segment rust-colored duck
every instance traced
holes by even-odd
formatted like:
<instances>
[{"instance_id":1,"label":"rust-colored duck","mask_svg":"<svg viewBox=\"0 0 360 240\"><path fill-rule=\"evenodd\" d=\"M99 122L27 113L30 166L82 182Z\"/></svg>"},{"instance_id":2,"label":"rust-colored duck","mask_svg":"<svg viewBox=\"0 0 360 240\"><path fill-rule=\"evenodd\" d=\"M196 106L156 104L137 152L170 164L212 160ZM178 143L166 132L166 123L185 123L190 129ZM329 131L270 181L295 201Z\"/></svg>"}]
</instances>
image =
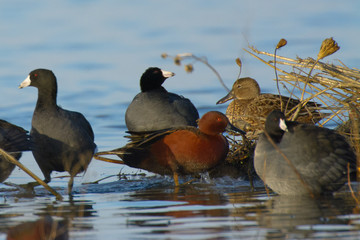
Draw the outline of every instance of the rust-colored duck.
<instances>
[{"instance_id":1,"label":"rust-colored duck","mask_svg":"<svg viewBox=\"0 0 360 240\"><path fill-rule=\"evenodd\" d=\"M210 111L202 116L198 123L198 128L191 126L180 127L156 131L147 135L134 135L130 136L131 142L121 148L106 152L100 152L95 154L95 158L102 159L101 155L116 155L122 159L123 163L131 167L143 169L152 172L163 175L173 175L176 187L179 185L178 177L184 175L191 175L207 171L213 168L223 161L224 161L227 155L229 147L227 140L222 134L229 125L229 121L225 115L216 111Z\"/></svg>"}]
</instances>

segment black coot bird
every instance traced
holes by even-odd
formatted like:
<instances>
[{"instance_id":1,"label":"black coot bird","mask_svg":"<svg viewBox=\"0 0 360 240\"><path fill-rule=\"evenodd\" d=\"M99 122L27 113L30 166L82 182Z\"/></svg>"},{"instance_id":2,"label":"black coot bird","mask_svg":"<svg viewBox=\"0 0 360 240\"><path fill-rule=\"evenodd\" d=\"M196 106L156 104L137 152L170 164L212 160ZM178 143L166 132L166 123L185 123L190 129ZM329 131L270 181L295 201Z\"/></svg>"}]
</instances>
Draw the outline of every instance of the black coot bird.
<instances>
[{"instance_id":1,"label":"black coot bird","mask_svg":"<svg viewBox=\"0 0 360 240\"><path fill-rule=\"evenodd\" d=\"M20 127L3 120L0 120L0 148L7 152L16 159L19 160L22 154L22 151L26 151L30 150L30 142L28 132L24 129ZM12 172L15 167L15 165L7 161L4 156L0 154L0 183L6 180Z\"/></svg>"},{"instance_id":2,"label":"black coot bird","mask_svg":"<svg viewBox=\"0 0 360 240\"><path fill-rule=\"evenodd\" d=\"M283 113L278 110L274 110L268 116L265 123L265 131L276 145L276 149L264 132L260 136L255 151L254 163L256 172L266 185L279 194L288 195L306 195L304 194L318 195L336 191L346 183L347 179L347 168L349 163L350 173L355 172L356 168L356 157L352 149L343 136L330 129L288 121L286 121ZM283 156L284 154L291 164Z\"/></svg>"},{"instance_id":3,"label":"black coot bird","mask_svg":"<svg viewBox=\"0 0 360 240\"><path fill-rule=\"evenodd\" d=\"M126 126L130 132L150 132L174 127L187 126L197 126L196 121L200 118L197 110L190 100L176 94L168 92L162 85L168 77L174 76L174 73L162 70L155 67L151 67L146 70L141 77L140 84L141 92L136 95L131 103L128 107L125 116Z\"/></svg>"},{"instance_id":4,"label":"black coot bird","mask_svg":"<svg viewBox=\"0 0 360 240\"><path fill-rule=\"evenodd\" d=\"M32 120L32 128L30 134L33 145L32 150L34 157L38 164L45 178L45 182L51 182L51 171L57 171L61 172L66 171L70 173L70 179L68 185L69 193L71 193L73 183L73 179L76 174L86 170L92 158L96 148L94 141L94 134L91 126L84 116L80 113L63 109L57 105L56 96L57 98L57 83L56 78L52 71L45 69L37 69L29 73L31 74L22 82L19 88L23 88L29 86L33 86L38 88L38 98Z\"/></svg>"}]
</instances>

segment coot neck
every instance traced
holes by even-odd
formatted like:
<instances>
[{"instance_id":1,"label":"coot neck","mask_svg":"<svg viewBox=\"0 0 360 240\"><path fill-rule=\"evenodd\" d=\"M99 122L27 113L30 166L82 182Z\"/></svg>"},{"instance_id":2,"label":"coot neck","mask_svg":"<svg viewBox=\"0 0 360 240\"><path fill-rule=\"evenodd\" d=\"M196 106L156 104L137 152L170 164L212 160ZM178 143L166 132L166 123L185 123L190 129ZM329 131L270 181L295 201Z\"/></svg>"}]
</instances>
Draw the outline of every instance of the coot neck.
<instances>
[{"instance_id":1,"label":"coot neck","mask_svg":"<svg viewBox=\"0 0 360 240\"><path fill-rule=\"evenodd\" d=\"M55 86L52 87L47 89L38 89L38 98L36 106L36 108L57 108L57 99L56 101L57 93L57 87L55 83Z\"/></svg>"},{"instance_id":2,"label":"coot neck","mask_svg":"<svg viewBox=\"0 0 360 240\"><path fill-rule=\"evenodd\" d=\"M165 88L162 87L162 85L164 82L166 78L152 78L150 79L146 77L142 76L140 80L140 88L142 92L144 92L154 90L161 90L166 91Z\"/></svg>"},{"instance_id":3,"label":"coot neck","mask_svg":"<svg viewBox=\"0 0 360 240\"><path fill-rule=\"evenodd\" d=\"M268 134L265 134L267 138L268 136L276 143L280 143L283 136L285 132L277 126L265 126L265 132Z\"/></svg>"},{"instance_id":4,"label":"coot neck","mask_svg":"<svg viewBox=\"0 0 360 240\"><path fill-rule=\"evenodd\" d=\"M164 87L160 86L159 86L155 88L145 87L141 86L141 92L145 92L154 91L164 92L167 93L167 91Z\"/></svg>"}]
</instances>

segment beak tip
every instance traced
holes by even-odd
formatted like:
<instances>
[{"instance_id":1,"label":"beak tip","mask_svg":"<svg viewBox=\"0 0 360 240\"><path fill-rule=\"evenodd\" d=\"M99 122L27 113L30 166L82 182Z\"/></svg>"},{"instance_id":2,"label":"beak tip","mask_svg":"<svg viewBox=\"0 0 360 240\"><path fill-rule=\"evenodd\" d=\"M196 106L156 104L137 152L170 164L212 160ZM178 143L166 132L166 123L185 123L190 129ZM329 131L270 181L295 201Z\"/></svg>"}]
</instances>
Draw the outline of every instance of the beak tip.
<instances>
[{"instance_id":1,"label":"beak tip","mask_svg":"<svg viewBox=\"0 0 360 240\"><path fill-rule=\"evenodd\" d=\"M231 131L240 133L241 134L246 135L246 132L234 126L233 124L229 123L228 124L226 128L227 131Z\"/></svg>"},{"instance_id":2,"label":"beak tip","mask_svg":"<svg viewBox=\"0 0 360 240\"><path fill-rule=\"evenodd\" d=\"M222 104L230 100L234 99L234 96L232 92L230 91L228 94L219 100L218 100L216 104Z\"/></svg>"}]
</instances>

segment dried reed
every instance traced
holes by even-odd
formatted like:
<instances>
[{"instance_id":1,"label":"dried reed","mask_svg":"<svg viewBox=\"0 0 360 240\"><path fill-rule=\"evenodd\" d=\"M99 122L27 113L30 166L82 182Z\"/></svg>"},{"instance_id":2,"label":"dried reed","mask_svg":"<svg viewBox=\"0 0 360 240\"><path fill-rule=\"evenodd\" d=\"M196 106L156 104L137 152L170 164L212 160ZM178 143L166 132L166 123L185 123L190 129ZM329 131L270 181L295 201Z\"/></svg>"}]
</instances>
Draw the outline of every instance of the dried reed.
<instances>
[{"instance_id":1,"label":"dried reed","mask_svg":"<svg viewBox=\"0 0 360 240\"><path fill-rule=\"evenodd\" d=\"M301 103L296 108L304 106L309 100L320 102L323 106L318 109L328 114L320 124L323 125L327 124L335 127L340 133L347 136L357 153L360 152L359 125L360 111L359 113L360 103L360 70L348 67L339 60L340 65L335 65L331 63L324 63L319 60L323 58L339 49L336 43L331 39L325 39L319 52L317 59L309 58L303 59L298 57L295 59L279 56L277 56L276 67L274 67L273 54L258 50L253 47L244 50L267 65L275 69L279 73L279 80L285 90L293 97L300 99ZM289 117L296 120L296 109L291 109L287 111ZM357 155L358 159L358 167L360 165L359 153Z\"/></svg>"}]
</instances>

